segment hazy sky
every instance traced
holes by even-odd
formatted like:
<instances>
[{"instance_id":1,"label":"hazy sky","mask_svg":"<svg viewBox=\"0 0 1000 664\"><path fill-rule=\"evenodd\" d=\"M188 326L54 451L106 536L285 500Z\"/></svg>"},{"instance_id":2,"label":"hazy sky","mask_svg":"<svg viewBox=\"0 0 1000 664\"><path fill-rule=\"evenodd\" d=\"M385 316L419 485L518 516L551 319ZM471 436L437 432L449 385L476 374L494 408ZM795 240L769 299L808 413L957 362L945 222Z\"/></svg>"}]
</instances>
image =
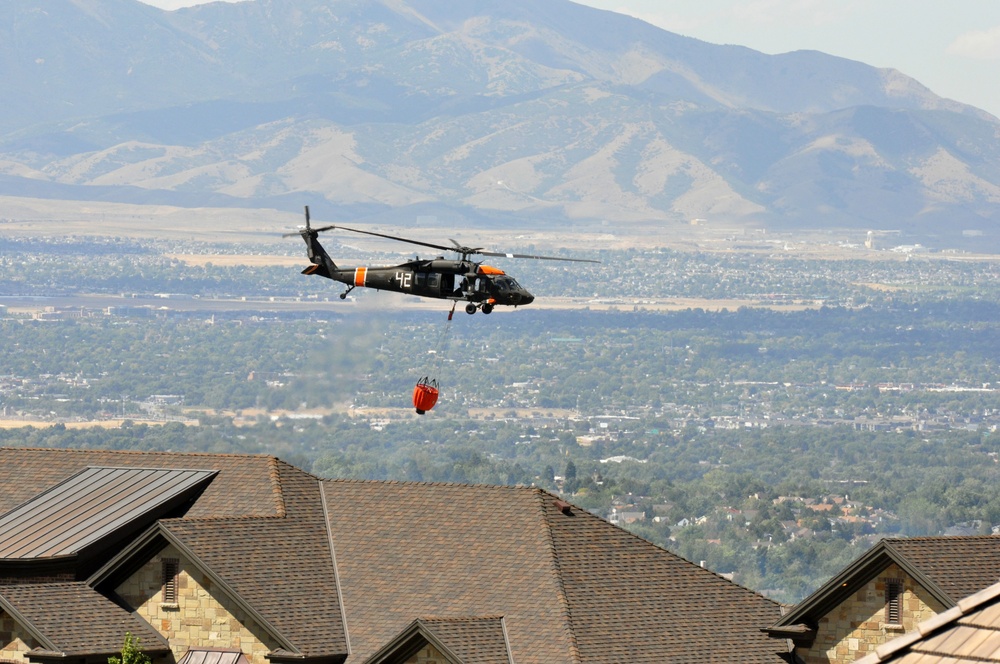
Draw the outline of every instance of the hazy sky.
<instances>
[{"instance_id":1,"label":"hazy sky","mask_svg":"<svg viewBox=\"0 0 1000 664\"><path fill-rule=\"evenodd\" d=\"M939 95L976 106L1000 117L1000 0L576 0L584 4L634 16L665 29L716 44L739 44L770 54L802 49L817 50L880 67L892 67L914 78ZM166 10L200 3L205 0L141 0Z\"/></svg>"}]
</instances>

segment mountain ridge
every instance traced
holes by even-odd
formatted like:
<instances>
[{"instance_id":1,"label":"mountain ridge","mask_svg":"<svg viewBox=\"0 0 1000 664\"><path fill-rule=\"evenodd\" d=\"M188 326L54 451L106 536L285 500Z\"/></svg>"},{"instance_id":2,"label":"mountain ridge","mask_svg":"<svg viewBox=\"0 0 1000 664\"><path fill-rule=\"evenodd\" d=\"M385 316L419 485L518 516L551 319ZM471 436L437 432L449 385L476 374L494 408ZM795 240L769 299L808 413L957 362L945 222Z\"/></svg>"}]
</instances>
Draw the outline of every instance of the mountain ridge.
<instances>
[{"instance_id":1,"label":"mountain ridge","mask_svg":"<svg viewBox=\"0 0 1000 664\"><path fill-rule=\"evenodd\" d=\"M992 238L1000 234L1000 121L983 111L942 98L902 73L812 51L769 56L741 46L719 46L673 34L632 18L560 0L540 4L517 0L498 7L481 0L457 4L434 0L262 0L201 5L168 13L132 0L26 0L0 9L0 64L13 101L0 110L0 194L29 190L56 198L72 195L133 202L144 198L186 206L216 204L288 208L292 201L326 204L339 217L356 218L414 209L481 219L531 215L544 224L597 219L610 224L714 222L781 227L900 227L932 237L940 233Z\"/></svg>"}]
</instances>

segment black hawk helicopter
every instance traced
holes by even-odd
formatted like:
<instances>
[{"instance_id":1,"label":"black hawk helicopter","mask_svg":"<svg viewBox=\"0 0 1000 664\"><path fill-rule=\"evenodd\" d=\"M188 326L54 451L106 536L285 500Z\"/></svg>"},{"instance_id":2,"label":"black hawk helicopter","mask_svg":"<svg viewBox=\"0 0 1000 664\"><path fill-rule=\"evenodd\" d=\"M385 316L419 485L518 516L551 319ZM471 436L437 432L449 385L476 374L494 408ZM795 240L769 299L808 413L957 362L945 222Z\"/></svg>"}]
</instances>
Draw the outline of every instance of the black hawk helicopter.
<instances>
[{"instance_id":1,"label":"black hawk helicopter","mask_svg":"<svg viewBox=\"0 0 1000 664\"><path fill-rule=\"evenodd\" d=\"M601 261L591 260L483 251L482 247L463 246L454 241L451 247L337 225L329 225L316 228L311 227L309 209L305 206L305 228L295 233L285 233L284 237L300 235L306 243L308 257L312 265L303 270L302 274L320 276L346 284L348 289L339 295L342 300L357 286L410 294L424 297L467 302L465 309L468 315L480 310L485 314L491 313L495 306L525 306L534 301L534 296L501 270L470 259L474 255L529 259L597 263ZM335 229L384 238L460 254L460 259L417 259L399 265L380 267L340 267L335 264L318 240L319 233Z\"/></svg>"}]
</instances>

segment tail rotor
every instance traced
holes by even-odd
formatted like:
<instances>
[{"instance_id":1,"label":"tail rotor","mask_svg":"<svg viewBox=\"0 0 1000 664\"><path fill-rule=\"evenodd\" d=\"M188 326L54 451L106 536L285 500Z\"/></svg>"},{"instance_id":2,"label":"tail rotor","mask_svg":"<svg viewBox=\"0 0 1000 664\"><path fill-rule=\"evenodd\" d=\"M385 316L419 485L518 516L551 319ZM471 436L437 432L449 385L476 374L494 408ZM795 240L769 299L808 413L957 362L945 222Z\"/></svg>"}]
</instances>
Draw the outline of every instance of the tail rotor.
<instances>
[{"instance_id":1,"label":"tail rotor","mask_svg":"<svg viewBox=\"0 0 1000 664\"><path fill-rule=\"evenodd\" d=\"M287 233L283 234L282 237L289 237L297 235L302 236L308 242L310 238L315 238L318 233L328 231L336 228L336 226L331 224L332 225L323 226L315 229L311 227L311 220L309 206L304 206L305 222L305 228L295 232Z\"/></svg>"},{"instance_id":2,"label":"tail rotor","mask_svg":"<svg viewBox=\"0 0 1000 664\"><path fill-rule=\"evenodd\" d=\"M312 229L309 206L304 206L305 228L295 232L282 234L284 238L297 235L301 236L307 245L307 256L313 265L305 270L304 274L317 274L331 279L337 268L335 264L317 239L319 233L336 228L334 224Z\"/></svg>"}]
</instances>

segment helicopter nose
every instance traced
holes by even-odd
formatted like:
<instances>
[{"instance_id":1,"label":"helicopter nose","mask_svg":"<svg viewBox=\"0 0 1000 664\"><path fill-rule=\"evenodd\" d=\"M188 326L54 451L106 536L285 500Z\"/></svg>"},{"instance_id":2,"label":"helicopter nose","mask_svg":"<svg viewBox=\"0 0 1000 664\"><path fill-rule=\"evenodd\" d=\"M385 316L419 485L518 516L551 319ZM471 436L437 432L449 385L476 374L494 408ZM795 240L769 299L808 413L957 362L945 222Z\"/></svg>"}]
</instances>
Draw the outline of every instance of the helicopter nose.
<instances>
[{"instance_id":1,"label":"helicopter nose","mask_svg":"<svg viewBox=\"0 0 1000 664\"><path fill-rule=\"evenodd\" d=\"M521 298L519 304L522 306L529 304L534 301L534 296L525 290L521 295Z\"/></svg>"}]
</instances>

